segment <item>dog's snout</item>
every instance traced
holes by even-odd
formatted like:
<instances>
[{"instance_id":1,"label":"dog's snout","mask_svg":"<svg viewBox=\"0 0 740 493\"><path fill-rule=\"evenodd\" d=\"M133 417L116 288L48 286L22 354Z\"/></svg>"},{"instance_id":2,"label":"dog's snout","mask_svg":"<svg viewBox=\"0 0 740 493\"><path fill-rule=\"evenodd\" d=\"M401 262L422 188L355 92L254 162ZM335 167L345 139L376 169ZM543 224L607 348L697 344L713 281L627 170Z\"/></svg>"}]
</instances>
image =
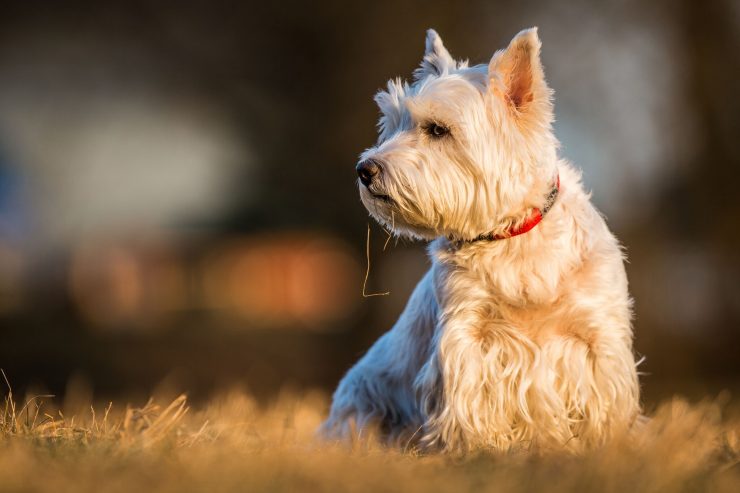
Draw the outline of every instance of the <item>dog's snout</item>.
<instances>
[{"instance_id":1,"label":"dog's snout","mask_svg":"<svg viewBox=\"0 0 740 493\"><path fill-rule=\"evenodd\" d=\"M356 166L356 170L360 179L364 186L368 186L371 184L372 180L380 171L380 167L376 161L372 159L368 159L363 161L362 161Z\"/></svg>"}]
</instances>

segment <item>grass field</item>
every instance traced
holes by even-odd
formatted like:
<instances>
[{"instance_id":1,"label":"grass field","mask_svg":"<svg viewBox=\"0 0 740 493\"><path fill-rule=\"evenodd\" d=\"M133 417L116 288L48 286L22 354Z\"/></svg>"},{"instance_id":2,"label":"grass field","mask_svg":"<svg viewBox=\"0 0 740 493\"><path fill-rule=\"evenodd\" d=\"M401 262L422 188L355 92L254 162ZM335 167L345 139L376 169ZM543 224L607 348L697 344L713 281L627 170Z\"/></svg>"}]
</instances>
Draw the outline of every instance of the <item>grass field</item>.
<instances>
[{"instance_id":1,"label":"grass field","mask_svg":"<svg viewBox=\"0 0 740 493\"><path fill-rule=\"evenodd\" d=\"M243 393L233 393L214 400L201 409L189 409L184 395L162 406L152 401L139 408L107 404L71 417L54 408L54 400L43 396L16 402L11 393L0 410L0 491L108 492L259 491L281 492L340 491L478 492L561 491L583 492L698 491L740 492L740 420L726 415L732 406L723 398L692 405L677 399L662 404L653 414L649 426L634 440L624 439L580 457L565 456L536 457L523 454L482 454L462 459L385 450L371 446L348 448L317 443L312 436L328 406L327 398L317 394L283 395L268 407L261 407Z\"/></svg>"}]
</instances>

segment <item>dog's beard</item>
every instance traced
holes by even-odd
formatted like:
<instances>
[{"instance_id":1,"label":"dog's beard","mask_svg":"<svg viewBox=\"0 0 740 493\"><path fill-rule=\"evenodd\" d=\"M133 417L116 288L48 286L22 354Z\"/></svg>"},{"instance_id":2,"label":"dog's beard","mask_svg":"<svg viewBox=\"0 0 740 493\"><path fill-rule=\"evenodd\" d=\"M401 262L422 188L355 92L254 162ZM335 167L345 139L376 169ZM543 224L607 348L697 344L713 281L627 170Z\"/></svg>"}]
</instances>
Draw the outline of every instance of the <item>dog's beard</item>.
<instances>
[{"instance_id":1,"label":"dog's beard","mask_svg":"<svg viewBox=\"0 0 740 493\"><path fill-rule=\"evenodd\" d=\"M435 230L420 224L416 221L412 221L407 218L403 209L399 204L398 200L391 195L370 190L360 184L360 196L363 204L374 219L385 228L398 236L402 236L414 239L419 239L430 240L436 238L440 234Z\"/></svg>"}]
</instances>

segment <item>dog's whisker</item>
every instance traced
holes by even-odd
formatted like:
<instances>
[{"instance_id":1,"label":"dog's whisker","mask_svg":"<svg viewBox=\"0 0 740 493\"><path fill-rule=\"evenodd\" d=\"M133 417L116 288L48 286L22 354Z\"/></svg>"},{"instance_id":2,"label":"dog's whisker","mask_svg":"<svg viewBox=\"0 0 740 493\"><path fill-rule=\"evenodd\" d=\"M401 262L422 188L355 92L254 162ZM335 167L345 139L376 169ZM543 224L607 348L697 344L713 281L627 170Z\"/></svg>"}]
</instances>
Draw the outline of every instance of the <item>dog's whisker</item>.
<instances>
[{"instance_id":1,"label":"dog's whisker","mask_svg":"<svg viewBox=\"0 0 740 493\"><path fill-rule=\"evenodd\" d=\"M364 280L362 290L362 296L366 298L370 297L381 296L385 296L390 295L390 291L385 292L373 293L366 293L367 282L368 280L371 266L370 255L370 225L369 221L367 225L366 248L366 256L367 266Z\"/></svg>"},{"instance_id":2,"label":"dog's whisker","mask_svg":"<svg viewBox=\"0 0 740 493\"><path fill-rule=\"evenodd\" d=\"M386 230L385 226L384 228L383 228L387 235L388 235L384 245L383 247L383 251L386 251L386 249L392 237L392 233L395 229L395 214L393 210L391 210L391 216L392 222L391 231Z\"/></svg>"}]
</instances>

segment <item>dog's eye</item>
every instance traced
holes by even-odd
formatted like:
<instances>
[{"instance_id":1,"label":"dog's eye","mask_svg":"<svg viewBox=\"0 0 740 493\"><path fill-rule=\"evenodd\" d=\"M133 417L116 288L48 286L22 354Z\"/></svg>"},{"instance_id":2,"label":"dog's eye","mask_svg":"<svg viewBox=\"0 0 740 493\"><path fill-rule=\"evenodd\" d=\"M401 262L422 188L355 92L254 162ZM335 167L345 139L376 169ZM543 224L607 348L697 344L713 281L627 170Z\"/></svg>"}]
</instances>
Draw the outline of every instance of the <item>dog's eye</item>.
<instances>
[{"instance_id":1,"label":"dog's eye","mask_svg":"<svg viewBox=\"0 0 740 493\"><path fill-rule=\"evenodd\" d=\"M429 123L424 128L427 134L435 138L440 138L446 135L450 132L449 128L439 124L435 123Z\"/></svg>"}]
</instances>

